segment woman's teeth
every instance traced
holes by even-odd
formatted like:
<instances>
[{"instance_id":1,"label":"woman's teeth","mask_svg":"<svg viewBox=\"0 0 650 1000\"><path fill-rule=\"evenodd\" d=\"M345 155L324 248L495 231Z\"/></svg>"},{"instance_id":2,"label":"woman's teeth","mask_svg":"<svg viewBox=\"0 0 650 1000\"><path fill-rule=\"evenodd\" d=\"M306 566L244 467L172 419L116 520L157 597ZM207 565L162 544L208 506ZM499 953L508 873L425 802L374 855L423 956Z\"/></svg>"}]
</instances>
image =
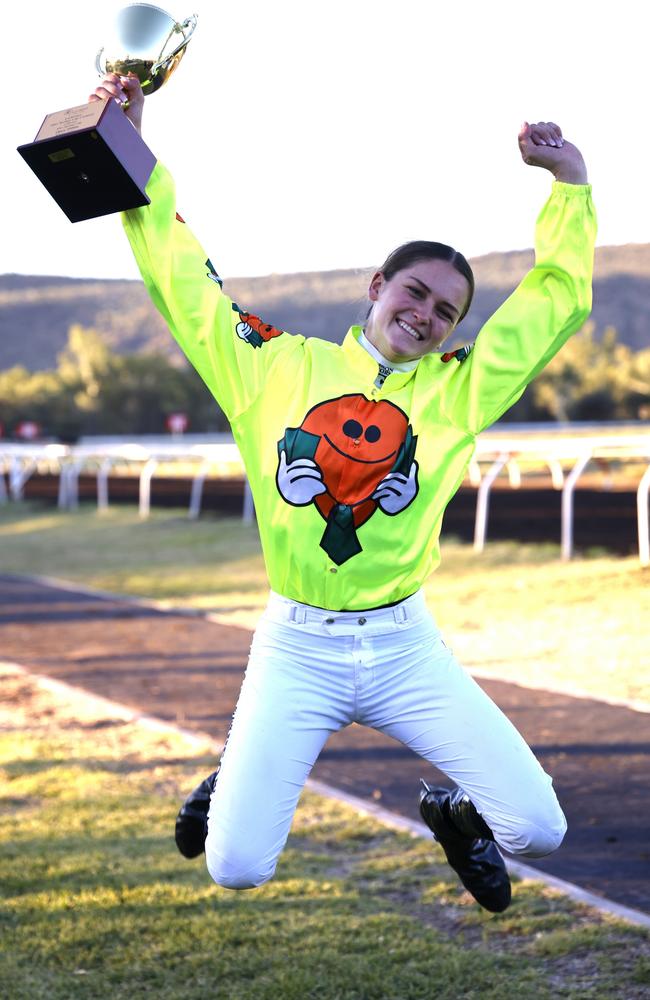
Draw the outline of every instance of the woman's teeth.
<instances>
[{"instance_id":1,"label":"woman's teeth","mask_svg":"<svg viewBox=\"0 0 650 1000\"><path fill-rule=\"evenodd\" d=\"M399 318L396 323L412 337L417 340L421 340L422 339L418 332L414 328L404 321Z\"/></svg>"}]
</instances>

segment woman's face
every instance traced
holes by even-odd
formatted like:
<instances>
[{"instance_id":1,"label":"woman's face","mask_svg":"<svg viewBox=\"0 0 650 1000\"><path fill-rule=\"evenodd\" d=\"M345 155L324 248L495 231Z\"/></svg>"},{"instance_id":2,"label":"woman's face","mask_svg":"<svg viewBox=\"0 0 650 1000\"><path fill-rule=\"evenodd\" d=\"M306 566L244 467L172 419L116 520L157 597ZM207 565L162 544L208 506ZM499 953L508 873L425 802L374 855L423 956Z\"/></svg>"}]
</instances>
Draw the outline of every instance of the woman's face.
<instances>
[{"instance_id":1,"label":"woman's face","mask_svg":"<svg viewBox=\"0 0 650 1000\"><path fill-rule=\"evenodd\" d=\"M380 271L374 275L369 288L369 297L373 306L364 331L370 342L389 360L397 363L417 359L438 348L455 327L466 305L470 292L469 281L446 260L420 260L399 271L388 281Z\"/></svg>"}]
</instances>

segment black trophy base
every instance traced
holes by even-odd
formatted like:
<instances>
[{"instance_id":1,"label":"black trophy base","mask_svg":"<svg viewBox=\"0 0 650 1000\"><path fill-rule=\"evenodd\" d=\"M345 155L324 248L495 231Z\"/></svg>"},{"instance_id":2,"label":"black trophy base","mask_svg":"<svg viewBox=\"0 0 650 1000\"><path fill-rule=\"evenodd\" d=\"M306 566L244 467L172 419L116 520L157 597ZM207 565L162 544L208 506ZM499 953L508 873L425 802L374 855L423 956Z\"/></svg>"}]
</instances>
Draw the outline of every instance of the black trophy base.
<instances>
[{"instance_id":1,"label":"black trophy base","mask_svg":"<svg viewBox=\"0 0 650 1000\"><path fill-rule=\"evenodd\" d=\"M93 103L50 116L45 121L35 141L19 147L18 151L72 223L119 212L150 204L144 188L157 161L119 105L113 101ZM54 126L48 124L48 120L59 119Z\"/></svg>"}]
</instances>

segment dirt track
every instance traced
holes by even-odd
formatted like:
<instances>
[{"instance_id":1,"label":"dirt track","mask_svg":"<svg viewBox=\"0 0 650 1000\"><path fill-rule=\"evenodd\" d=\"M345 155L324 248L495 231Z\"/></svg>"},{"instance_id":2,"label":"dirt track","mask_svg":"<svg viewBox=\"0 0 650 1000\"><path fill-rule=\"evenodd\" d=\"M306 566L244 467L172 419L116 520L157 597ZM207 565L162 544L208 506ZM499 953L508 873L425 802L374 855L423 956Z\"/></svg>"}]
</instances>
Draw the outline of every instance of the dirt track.
<instances>
[{"instance_id":1,"label":"dirt track","mask_svg":"<svg viewBox=\"0 0 650 1000\"><path fill-rule=\"evenodd\" d=\"M248 653L250 634L242 629L213 624L201 618L168 613L10 577L0 576L0 659L15 661L35 672L46 674L223 740L226 735ZM569 832L561 849L550 858L528 863L623 904L650 912L650 715L588 699L579 699L495 681L480 683L519 728L553 779L569 822ZM314 777L411 817L417 817L417 788L420 775L434 781L444 779L407 749L374 731L353 725L330 739L314 770Z\"/></svg>"}]
</instances>

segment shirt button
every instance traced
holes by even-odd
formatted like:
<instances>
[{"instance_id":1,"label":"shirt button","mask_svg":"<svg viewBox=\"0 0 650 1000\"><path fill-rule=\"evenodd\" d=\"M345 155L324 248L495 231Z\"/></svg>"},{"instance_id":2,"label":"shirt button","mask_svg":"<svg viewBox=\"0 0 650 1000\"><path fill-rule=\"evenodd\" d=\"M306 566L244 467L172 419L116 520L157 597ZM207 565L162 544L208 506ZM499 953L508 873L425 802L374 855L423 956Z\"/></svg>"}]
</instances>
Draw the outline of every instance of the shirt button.
<instances>
[{"instance_id":1,"label":"shirt button","mask_svg":"<svg viewBox=\"0 0 650 1000\"><path fill-rule=\"evenodd\" d=\"M335 619L333 618L327 618L325 621L326 624L331 625L335 623Z\"/></svg>"},{"instance_id":2,"label":"shirt button","mask_svg":"<svg viewBox=\"0 0 650 1000\"><path fill-rule=\"evenodd\" d=\"M329 571L331 572L329 573L337 573L337 568L335 567L331 567Z\"/></svg>"},{"instance_id":3,"label":"shirt button","mask_svg":"<svg viewBox=\"0 0 650 1000\"><path fill-rule=\"evenodd\" d=\"M367 620L365 617L362 617L358 619L358 624L363 625L365 624Z\"/></svg>"}]
</instances>

